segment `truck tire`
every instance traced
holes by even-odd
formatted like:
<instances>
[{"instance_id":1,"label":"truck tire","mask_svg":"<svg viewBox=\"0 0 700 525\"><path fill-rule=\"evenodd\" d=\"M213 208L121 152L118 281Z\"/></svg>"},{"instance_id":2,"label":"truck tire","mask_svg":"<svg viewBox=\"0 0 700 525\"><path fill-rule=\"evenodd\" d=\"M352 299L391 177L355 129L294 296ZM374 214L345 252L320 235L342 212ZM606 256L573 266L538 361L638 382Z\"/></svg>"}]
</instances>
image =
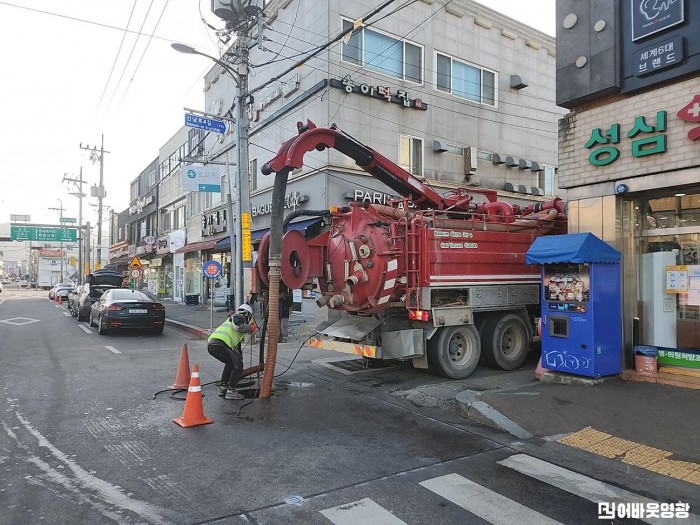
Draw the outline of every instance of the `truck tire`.
<instances>
[{"instance_id":1,"label":"truck tire","mask_svg":"<svg viewBox=\"0 0 700 525\"><path fill-rule=\"evenodd\" d=\"M472 325L445 327L440 329L439 333L430 340L428 351L428 364L431 372L453 379L462 379L468 377L478 365L481 352L481 344L477 328Z\"/></svg>"},{"instance_id":2,"label":"truck tire","mask_svg":"<svg viewBox=\"0 0 700 525\"><path fill-rule=\"evenodd\" d=\"M486 364L491 367L509 371L519 368L525 360L529 351L531 335L527 323L523 317L517 313L506 312L500 315L492 315L486 320L482 332L482 356Z\"/></svg>"}]
</instances>

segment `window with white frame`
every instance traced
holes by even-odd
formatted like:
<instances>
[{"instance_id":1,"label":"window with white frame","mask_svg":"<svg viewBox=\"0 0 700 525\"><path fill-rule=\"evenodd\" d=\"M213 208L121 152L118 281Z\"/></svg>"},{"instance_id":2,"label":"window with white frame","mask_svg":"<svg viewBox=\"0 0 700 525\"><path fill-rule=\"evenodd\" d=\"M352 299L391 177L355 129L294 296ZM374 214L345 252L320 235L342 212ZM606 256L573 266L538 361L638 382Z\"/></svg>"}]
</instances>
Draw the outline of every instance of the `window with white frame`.
<instances>
[{"instance_id":1,"label":"window with white frame","mask_svg":"<svg viewBox=\"0 0 700 525\"><path fill-rule=\"evenodd\" d=\"M405 170L415 176L419 177L423 177L423 143L422 139L405 135L399 135L399 165Z\"/></svg>"},{"instance_id":2,"label":"window with white frame","mask_svg":"<svg viewBox=\"0 0 700 525\"><path fill-rule=\"evenodd\" d=\"M487 105L496 106L496 73L479 66L460 61L442 53L436 53L437 76L436 81L436 89L449 93L453 95Z\"/></svg>"},{"instance_id":3,"label":"window with white frame","mask_svg":"<svg viewBox=\"0 0 700 525\"><path fill-rule=\"evenodd\" d=\"M544 189L545 195L553 195L554 187L554 182L555 166L544 165L544 171L539 173L538 178L539 187Z\"/></svg>"},{"instance_id":4,"label":"window with white frame","mask_svg":"<svg viewBox=\"0 0 700 525\"><path fill-rule=\"evenodd\" d=\"M341 55L342 61L361 66L374 71L396 78L418 83L423 83L423 48L417 44L395 37L372 28L362 27L352 32L348 40L343 42ZM353 27L353 21L342 19L343 32Z\"/></svg>"}]
</instances>

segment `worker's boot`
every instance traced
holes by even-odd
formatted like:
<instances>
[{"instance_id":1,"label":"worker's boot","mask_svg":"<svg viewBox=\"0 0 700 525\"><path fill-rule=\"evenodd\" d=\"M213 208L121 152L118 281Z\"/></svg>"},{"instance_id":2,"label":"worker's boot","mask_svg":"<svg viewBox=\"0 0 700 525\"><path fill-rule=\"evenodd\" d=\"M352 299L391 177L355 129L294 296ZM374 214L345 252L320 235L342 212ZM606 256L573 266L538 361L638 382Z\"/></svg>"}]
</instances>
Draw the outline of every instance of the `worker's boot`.
<instances>
[{"instance_id":1,"label":"worker's boot","mask_svg":"<svg viewBox=\"0 0 700 525\"><path fill-rule=\"evenodd\" d=\"M226 391L225 398L227 400L241 400L245 399L245 396L236 390L234 389L229 389Z\"/></svg>"},{"instance_id":2,"label":"worker's boot","mask_svg":"<svg viewBox=\"0 0 700 525\"><path fill-rule=\"evenodd\" d=\"M223 397L225 396L228 389L228 383L225 383L221 382L219 388L219 396Z\"/></svg>"}]
</instances>

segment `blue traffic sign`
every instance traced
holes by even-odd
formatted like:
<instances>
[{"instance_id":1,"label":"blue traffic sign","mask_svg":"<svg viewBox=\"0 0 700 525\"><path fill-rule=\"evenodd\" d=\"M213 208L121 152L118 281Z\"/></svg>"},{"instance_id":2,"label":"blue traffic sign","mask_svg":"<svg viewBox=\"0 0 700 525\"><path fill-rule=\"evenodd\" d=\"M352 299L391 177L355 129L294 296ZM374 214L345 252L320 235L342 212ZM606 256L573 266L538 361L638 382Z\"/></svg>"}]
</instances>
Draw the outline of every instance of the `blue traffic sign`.
<instances>
[{"instance_id":1,"label":"blue traffic sign","mask_svg":"<svg viewBox=\"0 0 700 525\"><path fill-rule=\"evenodd\" d=\"M185 113L185 125L187 126L223 134L226 132L226 125L224 121L218 120L189 113Z\"/></svg>"},{"instance_id":2,"label":"blue traffic sign","mask_svg":"<svg viewBox=\"0 0 700 525\"><path fill-rule=\"evenodd\" d=\"M221 264L216 261L208 261L203 264L202 272L204 276L210 279L214 279L220 277L222 273L222 268Z\"/></svg>"}]
</instances>

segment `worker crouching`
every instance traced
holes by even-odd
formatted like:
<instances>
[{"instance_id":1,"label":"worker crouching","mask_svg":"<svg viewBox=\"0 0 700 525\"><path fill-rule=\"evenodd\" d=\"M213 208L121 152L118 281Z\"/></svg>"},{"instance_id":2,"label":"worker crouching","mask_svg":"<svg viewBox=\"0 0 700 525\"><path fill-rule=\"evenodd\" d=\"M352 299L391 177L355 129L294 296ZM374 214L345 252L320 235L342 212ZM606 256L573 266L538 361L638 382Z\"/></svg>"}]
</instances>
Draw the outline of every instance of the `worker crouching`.
<instances>
[{"instance_id":1,"label":"worker crouching","mask_svg":"<svg viewBox=\"0 0 700 525\"><path fill-rule=\"evenodd\" d=\"M207 349L210 355L224 363L224 367L219 389L219 395L232 400L241 400L246 397L235 389L243 370L243 364L241 344L246 333L255 333L256 327L251 321L253 317L253 312L251 306L244 303L239 306L236 312L230 312L227 318L211 335L208 339Z\"/></svg>"}]
</instances>

